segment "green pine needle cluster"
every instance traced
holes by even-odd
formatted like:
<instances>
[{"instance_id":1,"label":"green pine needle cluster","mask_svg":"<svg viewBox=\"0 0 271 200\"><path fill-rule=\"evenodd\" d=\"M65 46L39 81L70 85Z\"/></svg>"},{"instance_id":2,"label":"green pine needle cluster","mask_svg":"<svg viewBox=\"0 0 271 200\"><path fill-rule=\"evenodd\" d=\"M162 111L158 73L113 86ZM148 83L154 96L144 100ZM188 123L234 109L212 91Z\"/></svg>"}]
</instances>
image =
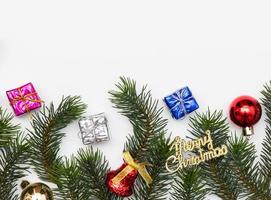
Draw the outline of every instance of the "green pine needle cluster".
<instances>
[{"instance_id":1,"label":"green pine needle cluster","mask_svg":"<svg viewBox=\"0 0 271 200\"><path fill-rule=\"evenodd\" d=\"M82 199L86 200L90 199L105 200L116 200L120 199L120 198L111 193L106 186L105 181L106 183L106 175L109 170L110 170L108 161L105 158L102 153L98 150L94 151L93 148L89 148L91 149L83 150L81 149L78 154L78 158L77 158L79 169L81 173L81 180L84 188L88 188L83 190L83 197Z\"/></svg>"},{"instance_id":2,"label":"green pine needle cluster","mask_svg":"<svg viewBox=\"0 0 271 200\"><path fill-rule=\"evenodd\" d=\"M63 157L64 160L61 165L58 165L57 172L57 176L52 182L54 183L59 187L54 191L58 199L64 199L79 200L83 200L81 193L81 185L82 187L80 180L80 171L79 171L76 159L72 156L70 159L64 158Z\"/></svg>"},{"instance_id":3,"label":"green pine needle cluster","mask_svg":"<svg viewBox=\"0 0 271 200\"><path fill-rule=\"evenodd\" d=\"M73 157L69 159L65 158L65 162L58 169L58 179L54 181L57 184L58 188L56 191L56 195L59 199L82 200L98 199L99 200L116 200L121 199L109 192L105 184L106 173L110 170L109 165L105 158L99 150L95 150L92 148L86 150L82 149L78 150L78 155Z\"/></svg>"},{"instance_id":4,"label":"green pine needle cluster","mask_svg":"<svg viewBox=\"0 0 271 200\"><path fill-rule=\"evenodd\" d=\"M116 86L117 90L110 92L111 96L110 100L113 103L114 107L118 109L120 113L128 118L133 127L133 134L128 137L128 141L126 142L125 149L129 151L133 157L135 159L143 162L148 153L148 149L153 140L156 140L160 135L165 133L165 128L167 124L167 120L163 119L161 116L163 109L158 107L158 100L154 100L151 96L150 91L147 90L147 86L144 86L138 94L137 90L137 86L135 81L128 78L121 77L119 82Z\"/></svg>"},{"instance_id":5,"label":"green pine needle cluster","mask_svg":"<svg viewBox=\"0 0 271 200\"><path fill-rule=\"evenodd\" d=\"M137 86L135 81L128 78L121 77L119 82L116 86L117 90L110 92L111 96L110 100L119 111L120 113L128 118L133 127L133 134L130 134L125 145L125 151L129 151L135 160L142 162L148 161L151 165L148 169L153 179L152 184L148 187L141 178L138 178L134 190L134 197L129 199L142 200L161 200L166 198L171 181L171 176L166 172L165 165L166 160L169 155L169 149L170 141L165 138L167 120L163 119L161 115L164 109L158 107L158 100L153 100L153 99L149 90L147 90L147 86L143 86L139 93L137 90Z\"/></svg>"},{"instance_id":6,"label":"green pine needle cluster","mask_svg":"<svg viewBox=\"0 0 271 200\"><path fill-rule=\"evenodd\" d=\"M240 193L240 189L238 185L238 182L235 177L231 171L231 167L228 166L228 157L220 157L201 164L202 171L204 178L204 182L207 187L207 189L211 194L215 194L222 199L233 200L237 200ZM210 130L213 141L214 147L217 147L227 143L229 136L229 127L225 117L223 117L222 111L217 111L211 112L209 109L207 112L202 114L196 113L196 115L190 119L190 128L189 132L198 139L203 136L207 130Z\"/></svg>"},{"instance_id":7,"label":"green pine needle cluster","mask_svg":"<svg viewBox=\"0 0 271 200\"><path fill-rule=\"evenodd\" d=\"M58 107L54 109L54 104L52 104L48 107L44 106L43 110L33 116L32 126L32 130L29 130L29 134L30 153L31 163L37 173L41 179L51 182L57 185L57 189L54 189L54 194L57 199L82 200L94 199L103 200L112 200L119 199L108 191L105 184L105 178L106 174L109 170L108 163L99 151L95 151L91 148L86 150L80 149L77 156L72 156L72 158L68 158L59 156L60 145L65 134L62 130L72 122L80 117L84 113L86 106L78 96L69 97L63 98Z\"/></svg>"},{"instance_id":8,"label":"green pine needle cluster","mask_svg":"<svg viewBox=\"0 0 271 200\"><path fill-rule=\"evenodd\" d=\"M18 195L15 193L18 179L24 177L27 167L26 168L28 154L26 153L29 147L27 143L25 138L20 131L20 127L12 123L13 116L10 114L8 114L0 108L0 200L14 200L18 199Z\"/></svg>"},{"instance_id":9,"label":"green pine needle cluster","mask_svg":"<svg viewBox=\"0 0 271 200\"><path fill-rule=\"evenodd\" d=\"M8 114L5 110L4 112L0 106L0 147L2 147L8 145L10 141L11 140L17 135L20 129L20 126L18 125L14 125L12 122L13 116L12 114Z\"/></svg>"},{"instance_id":10,"label":"green pine needle cluster","mask_svg":"<svg viewBox=\"0 0 271 200\"><path fill-rule=\"evenodd\" d=\"M147 149L149 149L149 153L146 159L146 160L152 165L148 167L148 172L150 173L153 180L152 184L149 185L151 186L147 186L145 182L140 178L138 178L135 184L134 191L134 197L129 199L132 200L162 200L166 199L167 195L169 194L168 192L170 189L170 185L173 179L172 177L167 171L165 167L165 163L170 151L169 150L170 143L169 139L165 139L163 136L155 141L155 144L153 144Z\"/></svg>"},{"instance_id":11,"label":"green pine needle cluster","mask_svg":"<svg viewBox=\"0 0 271 200\"><path fill-rule=\"evenodd\" d=\"M233 174L237 177L239 184L243 189L243 194L240 196L244 196L249 199L266 200L270 200L271 196L268 194L270 191L270 184L269 186L263 183L263 177L259 171L259 163L255 161L257 156L256 157L256 152L255 145L250 142L247 138L242 137L238 138L237 136L233 136L229 142L229 148L230 166L233 171Z\"/></svg>"},{"instance_id":12,"label":"green pine needle cluster","mask_svg":"<svg viewBox=\"0 0 271 200\"><path fill-rule=\"evenodd\" d=\"M263 98L261 99L264 106L266 115L267 117L265 121L266 121L266 136L262 144L263 147L261 155L261 173L264 175L267 186L269 184L270 188L271 186L271 80L270 82L264 85L264 89L262 92Z\"/></svg>"},{"instance_id":13,"label":"green pine needle cluster","mask_svg":"<svg viewBox=\"0 0 271 200\"><path fill-rule=\"evenodd\" d=\"M174 179L176 184L174 185L173 186L173 190L171 193L172 200L204 200L207 193L207 190L203 182L204 175L203 177L203 171L200 167L194 166L193 167L185 168L177 172Z\"/></svg>"},{"instance_id":14,"label":"green pine needle cluster","mask_svg":"<svg viewBox=\"0 0 271 200\"><path fill-rule=\"evenodd\" d=\"M62 158L58 154L60 148L60 144L65 134L61 130L67 126L73 121L79 118L84 112L86 108L85 104L81 102L81 98L78 96L72 96L74 97L67 96L69 97L63 98L57 109L52 102L48 107L44 106L42 111L33 115L33 120L31 124L33 129L34 130L29 130L30 136L29 142L31 150L31 160L35 170L42 180L52 180L56 178L58 174L55 171L58 166L62 164Z\"/></svg>"},{"instance_id":15,"label":"green pine needle cluster","mask_svg":"<svg viewBox=\"0 0 271 200\"><path fill-rule=\"evenodd\" d=\"M200 165L203 175L203 182L207 187L208 193L215 194L223 200L235 200L243 198L253 200L271 200L270 190L271 192L270 177L268 175L270 163L267 159L270 159L270 143L267 142L270 137L269 129L270 123L267 126L267 136L263 143L264 148L261 157L263 162L256 162L256 150L254 145L249 140L243 136L237 137L235 133L233 136L229 137L229 127L225 117L223 117L222 111L218 112L212 112L208 109L207 113L198 114L190 119L190 133L197 138L199 138L203 136L206 130L210 130L215 147L224 144L228 144L229 152L227 156L222 157L205 162ZM270 87L266 86L263 92L264 95L263 102L265 109L268 105L265 101L269 103L268 99L270 99L271 93ZM268 120L271 115L269 115Z\"/></svg>"}]
</instances>

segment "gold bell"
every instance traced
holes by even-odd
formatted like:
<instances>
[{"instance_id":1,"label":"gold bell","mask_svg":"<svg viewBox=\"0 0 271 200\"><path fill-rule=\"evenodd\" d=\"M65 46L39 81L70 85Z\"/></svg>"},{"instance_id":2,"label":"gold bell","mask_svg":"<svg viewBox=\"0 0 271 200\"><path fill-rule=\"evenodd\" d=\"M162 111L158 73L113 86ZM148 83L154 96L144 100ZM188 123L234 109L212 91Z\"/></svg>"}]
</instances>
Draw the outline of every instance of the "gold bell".
<instances>
[{"instance_id":1,"label":"gold bell","mask_svg":"<svg viewBox=\"0 0 271 200\"><path fill-rule=\"evenodd\" d=\"M23 190L20 197L20 200L54 200L53 198L53 194L51 189L46 184L40 183L35 183L31 184L27 181L22 181L21 186Z\"/></svg>"}]
</instances>

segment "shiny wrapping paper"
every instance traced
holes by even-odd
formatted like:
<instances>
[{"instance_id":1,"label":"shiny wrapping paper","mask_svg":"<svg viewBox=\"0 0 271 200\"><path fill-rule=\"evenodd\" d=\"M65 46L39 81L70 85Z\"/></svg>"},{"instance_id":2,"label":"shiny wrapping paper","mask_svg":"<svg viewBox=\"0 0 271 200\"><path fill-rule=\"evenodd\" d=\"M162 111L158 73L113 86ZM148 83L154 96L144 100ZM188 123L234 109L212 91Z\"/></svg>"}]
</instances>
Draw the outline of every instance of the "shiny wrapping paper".
<instances>
[{"instance_id":1,"label":"shiny wrapping paper","mask_svg":"<svg viewBox=\"0 0 271 200\"><path fill-rule=\"evenodd\" d=\"M114 183L113 181L114 177L118 175L127 165L127 163L123 163L121 167L116 170L109 171L106 177L106 184L108 188L110 191L118 196L123 197L127 197L132 195L133 193L134 183L138 175L138 173L135 169L131 171L130 172L127 176L118 183Z\"/></svg>"},{"instance_id":2,"label":"shiny wrapping paper","mask_svg":"<svg viewBox=\"0 0 271 200\"><path fill-rule=\"evenodd\" d=\"M79 126L81 134L81 136L83 144L87 145L90 144L97 142L107 141L110 139L109 134L108 126L107 123L107 119L104 113L100 113L100 114L84 117L82 117L79 121Z\"/></svg>"},{"instance_id":3,"label":"shiny wrapping paper","mask_svg":"<svg viewBox=\"0 0 271 200\"><path fill-rule=\"evenodd\" d=\"M181 119L185 117L185 115L194 111L199 108L199 106L196 100L193 96L192 93L188 87L185 87L178 90L170 95L165 97L164 100L171 113L173 118L177 119Z\"/></svg>"},{"instance_id":4,"label":"shiny wrapping paper","mask_svg":"<svg viewBox=\"0 0 271 200\"><path fill-rule=\"evenodd\" d=\"M146 168L146 166L151 164L145 163L140 163L135 160L132 156L129 151L125 151L124 153L123 151L123 159L125 162L119 169L110 171L107 174L106 180L106 184L109 190L115 194L122 197L127 197L131 195L132 195L135 180L138 174L140 175L148 186L152 183L153 180L151 176L148 172Z\"/></svg>"},{"instance_id":5,"label":"shiny wrapping paper","mask_svg":"<svg viewBox=\"0 0 271 200\"><path fill-rule=\"evenodd\" d=\"M12 90L7 91L6 93L12 107L16 116L19 116L30 111L41 107L42 106L42 102L34 87L32 83L29 83L22 86Z\"/></svg>"}]
</instances>

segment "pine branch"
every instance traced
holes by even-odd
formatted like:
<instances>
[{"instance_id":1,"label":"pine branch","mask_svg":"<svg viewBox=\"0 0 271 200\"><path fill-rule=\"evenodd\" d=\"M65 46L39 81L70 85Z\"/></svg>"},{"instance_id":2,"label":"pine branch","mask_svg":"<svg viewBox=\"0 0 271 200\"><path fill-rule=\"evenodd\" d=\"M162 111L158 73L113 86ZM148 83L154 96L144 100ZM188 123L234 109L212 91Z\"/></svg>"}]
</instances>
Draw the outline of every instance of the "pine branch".
<instances>
[{"instance_id":1,"label":"pine branch","mask_svg":"<svg viewBox=\"0 0 271 200\"><path fill-rule=\"evenodd\" d=\"M0 106L0 148L9 144L10 140L14 138L18 133L20 128L18 125L14 125L12 122L13 116L12 114L8 114L7 112L2 110Z\"/></svg>"},{"instance_id":2,"label":"pine branch","mask_svg":"<svg viewBox=\"0 0 271 200\"><path fill-rule=\"evenodd\" d=\"M167 171L165 167L165 164L168 157L170 153L170 140L168 139L166 140L162 134L159 139L154 141L153 142L150 146L149 151L150 152L146 158L151 164L152 165L148 167L148 170L152 177L153 181L153 183L148 187L144 181L143 179L139 178L137 179L134 190L134 197L130 199L137 200L162 200L166 199L173 178L172 177Z\"/></svg>"},{"instance_id":3,"label":"pine branch","mask_svg":"<svg viewBox=\"0 0 271 200\"><path fill-rule=\"evenodd\" d=\"M185 168L180 171L177 172L176 175L175 179L176 185L173 185L174 192L171 193L172 199L173 200L204 200L204 198L207 193L207 191L204 185L203 180L203 172L201 168L199 167L188 167L190 168Z\"/></svg>"},{"instance_id":4,"label":"pine branch","mask_svg":"<svg viewBox=\"0 0 271 200\"><path fill-rule=\"evenodd\" d=\"M26 138L19 134L16 138L9 142L9 145L5 146L0 149L0 200L17 200L19 195L15 195L15 193L17 185L17 180L23 177L26 174L24 173L28 168L24 165L28 163L28 156L27 152L29 148L29 147L26 141Z\"/></svg>"},{"instance_id":5,"label":"pine branch","mask_svg":"<svg viewBox=\"0 0 271 200\"><path fill-rule=\"evenodd\" d=\"M58 166L59 168L63 164L62 157L58 156L58 153L60 149L60 144L65 134L60 131L73 121L79 118L86 109L86 105L81 102L81 98L79 96L67 97L62 99L62 100L56 110L52 102L49 107L43 107L43 110L33 116L32 126L33 130L29 130L30 135L30 139L29 141L31 149L31 160L35 170L42 180L54 181L59 175L57 172Z\"/></svg>"},{"instance_id":6,"label":"pine branch","mask_svg":"<svg viewBox=\"0 0 271 200\"><path fill-rule=\"evenodd\" d=\"M81 173L79 170L77 161L75 157L73 157L69 159L65 158L65 161L64 161L61 166L60 164L56 170L58 175L53 181L59 187L54 191L57 195L59 200L60 199L67 200L65 199L74 200L85 200L88 198L83 198L82 195L82 190L85 189L89 189L88 187L84 188L83 187L81 181Z\"/></svg>"},{"instance_id":7,"label":"pine branch","mask_svg":"<svg viewBox=\"0 0 271 200\"><path fill-rule=\"evenodd\" d=\"M256 157L256 152L255 145L249 142L247 138L242 137L238 138L236 136L230 139L229 149L231 160L232 160L231 167L233 169L236 176L245 189L245 194L242 196L245 196L252 200L256 199L259 200L271 200L270 190L270 186L265 183L263 177L260 173L258 163L254 164Z\"/></svg>"},{"instance_id":8,"label":"pine branch","mask_svg":"<svg viewBox=\"0 0 271 200\"><path fill-rule=\"evenodd\" d=\"M216 111L212 112L208 109L209 110L205 113L200 114L196 112L196 116L195 117L191 117L190 120L189 124L190 130L188 130L192 135L198 138L203 137L201 136L205 135L206 130L210 130L214 144L214 146L220 146L226 143L229 137L228 135L229 131L229 127L227 121L226 123L226 118L223 117L223 115L222 111Z\"/></svg>"},{"instance_id":9,"label":"pine branch","mask_svg":"<svg viewBox=\"0 0 271 200\"><path fill-rule=\"evenodd\" d=\"M126 143L125 148L129 150L131 154L136 160L143 161L148 153L148 148L153 138L158 137L159 133L163 132L167 124L167 120L162 119L161 114L163 110L157 108L158 104L158 100L153 100L151 96L150 91L147 91L146 86L143 87L139 94L137 94L136 86L136 82L128 78L120 77L121 82L116 85L118 90L109 92L111 95L111 101L114 105L114 107L121 111L119 112L128 118L133 127L133 135L130 135Z\"/></svg>"},{"instance_id":10,"label":"pine branch","mask_svg":"<svg viewBox=\"0 0 271 200\"><path fill-rule=\"evenodd\" d=\"M106 186L106 175L109 170L109 165L105 158L99 150L95 151L91 148L86 150L81 149L77 158L78 165L81 176L80 178L82 183L82 199L87 200L85 199L106 200L116 200L121 199L109 192L108 188Z\"/></svg>"},{"instance_id":11,"label":"pine branch","mask_svg":"<svg viewBox=\"0 0 271 200\"><path fill-rule=\"evenodd\" d=\"M227 157L219 157L221 158L214 159L204 163L201 166L203 170L204 178L209 191L223 199L228 200L236 200L241 192L241 188L239 187L238 182L229 167L227 167ZM202 114L196 113L195 117L190 118L190 123L189 125L191 130L188 131L197 138L199 138L203 136L207 130L211 131L213 142L215 147L220 146L227 143L228 139L229 128L225 118L223 118L222 111L216 111L212 113L209 109L207 112Z\"/></svg>"},{"instance_id":12,"label":"pine branch","mask_svg":"<svg viewBox=\"0 0 271 200\"><path fill-rule=\"evenodd\" d=\"M267 118L265 120L267 124L266 129L266 136L262 144L263 146L263 148L261 154L261 172L264 176L266 180L267 184L269 184L271 189L271 153L270 155L271 149L271 80L270 82L264 85L264 90L260 93L262 93L263 97L261 100L265 110ZM271 196L271 192L270 190L270 194Z\"/></svg>"},{"instance_id":13,"label":"pine branch","mask_svg":"<svg viewBox=\"0 0 271 200\"><path fill-rule=\"evenodd\" d=\"M121 114L127 117L132 125L134 134L129 136L124 148L129 151L135 160L142 162L147 161L153 166L148 168L153 179L153 182L148 188L141 178L138 178L135 185L134 195L134 199L141 200L157 200L164 199L168 191L168 185L170 182L170 178L164 166L169 152L169 148L168 141L164 137L167 120L163 119L161 116L163 109L158 107L158 100L153 100L149 90L144 86L139 93L137 93L136 82L128 78L121 77L120 82L116 85L118 90L110 92L111 96L111 101Z\"/></svg>"}]
</instances>

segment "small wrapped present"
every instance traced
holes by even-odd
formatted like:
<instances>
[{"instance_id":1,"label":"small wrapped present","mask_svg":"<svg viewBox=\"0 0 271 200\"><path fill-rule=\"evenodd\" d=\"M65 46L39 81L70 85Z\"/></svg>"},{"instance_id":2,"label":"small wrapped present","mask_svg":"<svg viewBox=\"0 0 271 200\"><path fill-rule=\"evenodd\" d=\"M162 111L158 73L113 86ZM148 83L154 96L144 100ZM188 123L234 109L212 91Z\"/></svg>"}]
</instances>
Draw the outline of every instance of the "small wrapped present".
<instances>
[{"instance_id":1,"label":"small wrapped present","mask_svg":"<svg viewBox=\"0 0 271 200\"><path fill-rule=\"evenodd\" d=\"M185 115L194 111L200 107L195 99L192 95L192 93L188 87L184 87L170 95L165 97L164 100L166 104L170 110L171 114L172 114L173 118L177 119L181 119L185 117Z\"/></svg>"},{"instance_id":2,"label":"small wrapped present","mask_svg":"<svg viewBox=\"0 0 271 200\"><path fill-rule=\"evenodd\" d=\"M32 83L28 83L20 87L6 92L7 96L14 111L16 116L18 116L31 111L32 110L39 108L42 106L42 101L36 91Z\"/></svg>"},{"instance_id":3,"label":"small wrapped present","mask_svg":"<svg viewBox=\"0 0 271 200\"><path fill-rule=\"evenodd\" d=\"M79 126L81 134L81 139L82 137L83 144L87 145L96 142L108 141L110 139L109 134L107 123L107 118L106 118L104 113L100 113L100 114L84 117L82 117L79 121Z\"/></svg>"}]
</instances>

